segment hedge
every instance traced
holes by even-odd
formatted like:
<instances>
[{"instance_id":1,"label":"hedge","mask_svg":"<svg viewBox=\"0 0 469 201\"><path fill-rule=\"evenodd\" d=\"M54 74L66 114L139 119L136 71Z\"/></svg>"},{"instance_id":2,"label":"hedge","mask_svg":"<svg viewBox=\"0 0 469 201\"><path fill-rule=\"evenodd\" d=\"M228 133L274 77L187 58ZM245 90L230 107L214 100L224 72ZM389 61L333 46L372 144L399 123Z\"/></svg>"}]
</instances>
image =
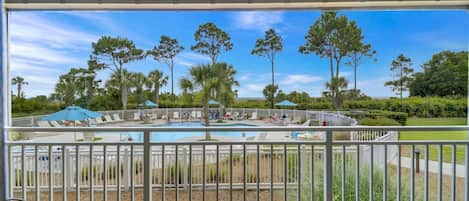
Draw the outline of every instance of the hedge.
<instances>
[{"instance_id":1,"label":"hedge","mask_svg":"<svg viewBox=\"0 0 469 201\"><path fill-rule=\"evenodd\" d=\"M370 110L368 111L351 111L345 112L345 116L346 115L355 119L359 120L359 121L366 118L369 119L384 119L382 118L390 119L401 125L405 125L407 121L408 116L407 113L401 112L382 111L378 110ZM391 122L386 122L389 123Z\"/></svg>"},{"instance_id":2,"label":"hedge","mask_svg":"<svg viewBox=\"0 0 469 201\"><path fill-rule=\"evenodd\" d=\"M411 98L399 99L375 99L369 100L347 101L344 102L344 108L352 110L353 109L380 110L384 110L396 112L403 112L408 114L408 116L424 117L428 118L443 117L467 117L467 98L452 98L430 97L409 97Z\"/></svg>"},{"instance_id":3,"label":"hedge","mask_svg":"<svg viewBox=\"0 0 469 201\"><path fill-rule=\"evenodd\" d=\"M365 118L358 120L359 125L374 126L399 126L400 124L400 123L392 119L387 118L383 117L379 117L377 118Z\"/></svg>"},{"instance_id":4,"label":"hedge","mask_svg":"<svg viewBox=\"0 0 469 201\"><path fill-rule=\"evenodd\" d=\"M377 110L397 112L402 112L410 116L430 118L443 117L467 117L467 98L454 98L432 97L411 97L409 98L399 99L395 98L379 99L353 100L346 100L344 101L342 110L346 111L359 110ZM332 110L336 111L336 110L329 98L311 98L310 102L298 103L297 109L306 110ZM237 100L231 107L262 108L268 108L264 100Z\"/></svg>"}]
</instances>

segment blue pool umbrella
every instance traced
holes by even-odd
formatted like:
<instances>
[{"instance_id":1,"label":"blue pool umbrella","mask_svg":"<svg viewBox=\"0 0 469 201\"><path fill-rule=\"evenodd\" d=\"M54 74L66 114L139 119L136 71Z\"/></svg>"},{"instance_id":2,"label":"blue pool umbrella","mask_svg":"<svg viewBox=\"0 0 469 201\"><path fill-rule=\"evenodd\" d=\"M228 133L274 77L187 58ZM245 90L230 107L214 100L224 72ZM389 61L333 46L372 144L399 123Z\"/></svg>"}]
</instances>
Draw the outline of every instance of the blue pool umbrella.
<instances>
[{"instance_id":1,"label":"blue pool umbrella","mask_svg":"<svg viewBox=\"0 0 469 201\"><path fill-rule=\"evenodd\" d=\"M148 107L158 107L158 104L153 102L149 100L146 100L144 103L145 106Z\"/></svg>"},{"instance_id":2,"label":"blue pool umbrella","mask_svg":"<svg viewBox=\"0 0 469 201\"><path fill-rule=\"evenodd\" d=\"M211 105L219 105L219 102L212 99L208 101L208 104Z\"/></svg>"},{"instance_id":3,"label":"blue pool umbrella","mask_svg":"<svg viewBox=\"0 0 469 201\"><path fill-rule=\"evenodd\" d=\"M283 100L283 101L276 103L275 106L290 107L295 107L298 105L294 103L287 100Z\"/></svg>"},{"instance_id":4,"label":"blue pool umbrella","mask_svg":"<svg viewBox=\"0 0 469 201\"><path fill-rule=\"evenodd\" d=\"M78 120L79 121L86 120L92 118L97 118L103 116L101 113L96 112L82 108L78 106L69 106L64 109L55 113L53 113L42 118L42 120L51 121L63 120L70 121L74 121Z\"/></svg>"}]
</instances>

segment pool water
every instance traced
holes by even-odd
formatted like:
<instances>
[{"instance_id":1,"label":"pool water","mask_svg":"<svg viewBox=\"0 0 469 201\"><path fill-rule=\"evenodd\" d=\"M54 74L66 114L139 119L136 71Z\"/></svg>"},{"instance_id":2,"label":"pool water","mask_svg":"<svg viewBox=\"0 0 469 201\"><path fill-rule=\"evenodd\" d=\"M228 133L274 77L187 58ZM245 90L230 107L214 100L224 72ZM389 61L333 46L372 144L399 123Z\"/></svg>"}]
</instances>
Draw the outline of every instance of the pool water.
<instances>
[{"instance_id":1,"label":"pool water","mask_svg":"<svg viewBox=\"0 0 469 201\"><path fill-rule=\"evenodd\" d=\"M172 142L180 140L186 138L192 138L196 137L202 139L204 138L206 132L152 132L151 139L152 142ZM210 133L213 138L215 138L219 136L242 139L243 132L237 131L212 131ZM199 122L170 122L172 123L161 125L154 125L154 127L205 127ZM120 134L122 139L127 139L130 137L134 141L143 141L143 134L136 132L128 132ZM253 126L246 124L235 124L231 125L224 125L224 127L248 127ZM246 137L256 136L259 132L244 132ZM108 135L111 133L97 133L97 135Z\"/></svg>"}]
</instances>

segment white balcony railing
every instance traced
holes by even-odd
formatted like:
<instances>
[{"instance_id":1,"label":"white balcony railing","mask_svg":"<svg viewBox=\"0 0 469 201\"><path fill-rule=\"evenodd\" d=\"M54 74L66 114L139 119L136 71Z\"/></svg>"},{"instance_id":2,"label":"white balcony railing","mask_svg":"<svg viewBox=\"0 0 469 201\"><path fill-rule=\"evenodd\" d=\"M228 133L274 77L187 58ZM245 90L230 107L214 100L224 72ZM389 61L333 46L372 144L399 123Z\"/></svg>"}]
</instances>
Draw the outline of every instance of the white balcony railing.
<instances>
[{"instance_id":1,"label":"white balcony railing","mask_svg":"<svg viewBox=\"0 0 469 201\"><path fill-rule=\"evenodd\" d=\"M113 200L280 200L462 200L468 200L469 184L468 177L469 141L399 141L394 139L389 141L374 140L346 141L334 139L334 133L372 131L376 133L388 133L396 134L401 131L469 131L468 126L421 127L287 127L205 127L201 128L137 127L36 128L32 127L21 127L7 128L8 132L140 132L144 137L142 142L7 142L8 154L9 196L29 200ZM194 132L206 132L248 132L252 131L279 132L305 131L324 132L322 140L254 141L207 141L185 142L154 142L150 140L152 132ZM415 163L415 150L421 148L423 159ZM450 152L449 164L442 156ZM435 151L437 157L432 159Z\"/></svg>"}]
</instances>

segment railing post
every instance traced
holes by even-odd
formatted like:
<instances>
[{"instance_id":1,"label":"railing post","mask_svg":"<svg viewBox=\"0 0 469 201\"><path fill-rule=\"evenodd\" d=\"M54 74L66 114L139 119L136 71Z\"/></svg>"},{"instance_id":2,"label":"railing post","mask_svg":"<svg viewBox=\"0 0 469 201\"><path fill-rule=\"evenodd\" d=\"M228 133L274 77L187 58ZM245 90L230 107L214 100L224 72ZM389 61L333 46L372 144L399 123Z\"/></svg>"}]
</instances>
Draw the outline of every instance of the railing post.
<instances>
[{"instance_id":1,"label":"railing post","mask_svg":"<svg viewBox=\"0 0 469 201\"><path fill-rule=\"evenodd\" d=\"M74 176L77 173L73 172L74 168L74 160L72 160L70 152L70 148L69 150L68 148L66 154L68 154L67 161L68 159L67 163L68 167L66 168L69 170L67 175L67 179L69 190L73 190L73 186L75 185L74 180ZM76 169L75 171L77 171ZM76 152L75 153L76 155Z\"/></svg>"},{"instance_id":2,"label":"railing post","mask_svg":"<svg viewBox=\"0 0 469 201\"><path fill-rule=\"evenodd\" d=\"M124 157L123 155L124 161L123 169L124 175L124 188L127 192L130 188L130 164L130 157L129 148L127 147L125 147L124 152Z\"/></svg>"},{"instance_id":3,"label":"railing post","mask_svg":"<svg viewBox=\"0 0 469 201\"><path fill-rule=\"evenodd\" d=\"M304 159L308 158L307 157L306 149L306 145L304 144L302 144L301 147L301 157L299 158ZM306 162L302 162L301 164L300 162L301 171L302 173L307 172L306 167L307 162L306 164Z\"/></svg>"},{"instance_id":4,"label":"railing post","mask_svg":"<svg viewBox=\"0 0 469 201\"><path fill-rule=\"evenodd\" d=\"M188 159L188 153L187 155L188 150L186 146L184 146L182 152L183 156L182 154L182 183L185 188L187 188L188 180L188 169L187 165Z\"/></svg>"},{"instance_id":5,"label":"railing post","mask_svg":"<svg viewBox=\"0 0 469 201\"><path fill-rule=\"evenodd\" d=\"M325 142L324 155L324 201L332 201L332 173L332 162L333 164L332 157L332 131L327 131L325 134L324 138Z\"/></svg>"},{"instance_id":6,"label":"railing post","mask_svg":"<svg viewBox=\"0 0 469 201\"><path fill-rule=\"evenodd\" d=\"M151 145L150 143L151 135L150 131L144 131L144 186L144 201L151 201L152 199L152 184L151 165Z\"/></svg>"},{"instance_id":7,"label":"railing post","mask_svg":"<svg viewBox=\"0 0 469 201\"><path fill-rule=\"evenodd\" d=\"M71 163L70 156L70 150L67 148L66 148L62 151L64 151L64 159L63 157L64 162L65 168L64 168L66 171L62 173L64 178L65 178L65 181L63 185L65 185L64 190L65 188L68 193L70 187L72 186L71 183L73 180L71 176L72 175L73 175Z\"/></svg>"},{"instance_id":8,"label":"railing post","mask_svg":"<svg viewBox=\"0 0 469 201\"><path fill-rule=\"evenodd\" d=\"M7 170L7 152L8 152L6 144L7 138L7 132L4 127L11 125L9 121L10 118L9 115L10 92L8 84L10 79L9 80L8 51L8 32L7 28L8 20L8 16L7 11L4 7L4 1L0 1L0 42L1 40L0 55L1 59L0 64L0 75L1 79L0 84L1 93L0 102L0 141L0 167L4 167L0 171L0 199L5 200L8 198L8 182L7 182L9 178Z\"/></svg>"}]
</instances>

